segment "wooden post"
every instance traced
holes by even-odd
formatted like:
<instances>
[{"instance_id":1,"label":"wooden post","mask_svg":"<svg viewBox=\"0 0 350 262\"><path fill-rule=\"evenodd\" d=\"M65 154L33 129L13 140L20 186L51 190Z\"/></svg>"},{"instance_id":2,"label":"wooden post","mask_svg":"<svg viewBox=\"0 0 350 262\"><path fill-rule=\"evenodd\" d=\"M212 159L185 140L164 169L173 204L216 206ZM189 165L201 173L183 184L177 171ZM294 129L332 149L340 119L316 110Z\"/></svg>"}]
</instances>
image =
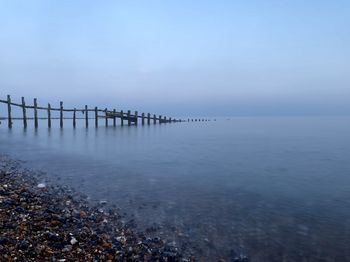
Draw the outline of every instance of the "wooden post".
<instances>
[{"instance_id":1,"label":"wooden post","mask_svg":"<svg viewBox=\"0 0 350 262\"><path fill-rule=\"evenodd\" d=\"M147 116L147 124L150 125L150 113L148 113Z\"/></svg>"},{"instance_id":2,"label":"wooden post","mask_svg":"<svg viewBox=\"0 0 350 262\"><path fill-rule=\"evenodd\" d=\"M159 124L163 123L162 122L162 117L163 116L159 115Z\"/></svg>"},{"instance_id":3,"label":"wooden post","mask_svg":"<svg viewBox=\"0 0 350 262\"><path fill-rule=\"evenodd\" d=\"M156 124L156 115L154 113L153 118L153 124Z\"/></svg>"},{"instance_id":4,"label":"wooden post","mask_svg":"<svg viewBox=\"0 0 350 262\"><path fill-rule=\"evenodd\" d=\"M131 124L131 120L130 115L131 111L129 109L127 113L128 126L132 125Z\"/></svg>"},{"instance_id":5,"label":"wooden post","mask_svg":"<svg viewBox=\"0 0 350 262\"><path fill-rule=\"evenodd\" d=\"M122 109L120 113L121 115L121 126L125 125L124 124L124 113Z\"/></svg>"},{"instance_id":6,"label":"wooden post","mask_svg":"<svg viewBox=\"0 0 350 262\"><path fill-rule=\"evenodd\" d=\"M97 129L98 125L98 109L99 108L95 107L95 126Z\"/></svg>"},{"instance_id":7,"label":"wooden post","mask_svg":"<svg viewBox=\"0 0 350 262\"><path fill-rule=\"evenodd\" d=\"M116 124L116 109L113 109L113 125L115 128Z\"/></svg>"},{"instance_id":8,"label":"wooden post","mask_svg":"<svg viewBox=\"0 0 350 262\"><path fill-rule=\"evenodd\" d=\"M73 128L76 128L76 108L74 108L73 113Z\"/></svg>"},{"instance_id":9,"label":"wooden post","mask_svg":"<svg viewBox=\"0 0 350 262\"><path fill-rule=\"evenodd\" d=\"M139 124L138 123L138 111L135 111L135 125Z\"/></svg>"},{"instance_id":10,"label":"wooden post","mask_svg":"<svg viewBox=\"0 0 350 262\"><path fill-rule=\"evenodd\" d=\"M63 128L63 103L64 102L60 101L60 128Z\"/></svg>"},{"instance_id":11,"label":"wooden post","mask_svg":"<svg viewBox=\"0 0 350 262\"><path fill-rule=\"evenodd\" d=\"M48 115L48 128L51 128L51 107L50 103L48 103L48 107L47 111Z\"/></svg>"},{"instance_id":12,"label":"wooden post","mask_svg":"<svg viewBox=\"0 0 350 262\"><path fill-rule=\"evenodd\" d=\"M164 119L164 122L167 123L167 117L165 115Z\"/></svg>"},{"instance_id":13,"label":"wooden post","mask_svg":"<svg viewBox=\"0 0 350 262\"><path fill-rule=\"evenodd\" d=\"M23 96L22 98L22 104L23 120L23 124L24 128L27 128L27 122L26 109L25 100Z\"/></svg>"},{"instance_id":14,"label":"wooden post","mask_svg":"<svg viewBox=\"0 0 350 262\"><path fill-rule=\"evenodd\" d=\"M108 117L107 108L105 108L105 126L108 127Z\"/></svg>"},{"instance_id":15,"label":"wooden post","mask_svg":"<svg viewBox=\"0 0 350 262\"><path fill-rule=\"evenodd\" d=\"M145 123L145 113L142 113L142 125L146 124Z\"/></svg>"},{"instance_id":16,"label":"wooden post","mask_svg":"<svg viewBox=\"0 0 350 262\"><path fill-rule=\"evenodd\" d=\"M12 128L12 123L11 108L11 99L10 95L7 95L8 112L8 128Z\"/></svg>"},{"instance_id":17,"label":"wooden post","mask_svg":"<svg viewBox=\"0 0 350 262\"><path fill-rule=\"evenodd\" d=\"M35 128L38 128L38 121L37 106L37 100L38 99L34 98L34 122Z\"/></svg>"},{"instance_id":18,"label":"wooden post","mask_svg":"<svg viewBox=\"0 0 350 262\"><path fill-rule=\"evenodd\" d=\"M170 116L169 120L170 124L172 122L172 118Z\"/></svg>"},{"instance_id":19,"label":"wooden post","mask_svg":"<svg viewBox=\"0 0 350 262\"><path fill-rule=\"evenodd\" d=\"M85 105L85 126L87 129L89 124L88 123L88 107L89 106Z\"/></svg>"}]
</instances>

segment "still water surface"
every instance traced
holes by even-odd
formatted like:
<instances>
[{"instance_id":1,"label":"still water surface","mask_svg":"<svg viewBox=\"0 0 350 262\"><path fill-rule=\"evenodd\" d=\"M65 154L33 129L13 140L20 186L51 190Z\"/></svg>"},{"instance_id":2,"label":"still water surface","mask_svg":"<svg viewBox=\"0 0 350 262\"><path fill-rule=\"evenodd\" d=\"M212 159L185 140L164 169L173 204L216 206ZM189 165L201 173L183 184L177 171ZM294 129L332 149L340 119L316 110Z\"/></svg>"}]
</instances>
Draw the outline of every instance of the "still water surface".
<instances>
[{"instance_id":1,"label":"still water surface","mask_svg":"<svg viewBox=\"0 0 350 262\"><path fill-rule=\"evenodd\" d=\"M234 118L208 122L178 123L148 126L83 128L83 123L75 130L69 127L60 130L57 126L50 130L44 127L34 130L30 128L24 131L18 122L12 130L8 130L4 125L0 126L0 152L25 161L27 166L46 171L50 175L90 196L94 200L105 200L119 207L142 228L153 226L158 228L157 233L180 245L185 245L199 256L205 257L205 261L217 261L219 257L232 258L235 253L248 254L253 261L350 261L350 117L298 117L280 118L275 117L243 118ZM39 122L42 127L46 122Z\"/></svg>"}]
</instances>

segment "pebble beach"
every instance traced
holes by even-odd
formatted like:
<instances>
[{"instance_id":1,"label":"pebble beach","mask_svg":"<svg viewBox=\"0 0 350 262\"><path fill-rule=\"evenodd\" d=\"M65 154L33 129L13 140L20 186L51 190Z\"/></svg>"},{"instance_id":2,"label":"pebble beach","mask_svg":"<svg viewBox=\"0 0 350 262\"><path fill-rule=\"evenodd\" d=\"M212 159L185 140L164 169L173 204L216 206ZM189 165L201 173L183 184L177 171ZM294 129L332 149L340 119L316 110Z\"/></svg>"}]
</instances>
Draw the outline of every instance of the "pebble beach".
<instances>
[{"instance_id":1,"label":"pebble beach","mask_svg":"<svg viewBox=\"0 0 350 262\"><path fill-rule=\"evenodd\" d=\"M92 204L82 195L69 188L62 186L42 183L40 177L34 172L21 167L20 163L6 156L0 156L0 261L132 261L196 261L191 255L183 256L174 243L168 243L161 238L152 236L146 232L136 232L131 223L125 222L117 209L107 208L104 203Z\"/></svg>"}]
</instances>

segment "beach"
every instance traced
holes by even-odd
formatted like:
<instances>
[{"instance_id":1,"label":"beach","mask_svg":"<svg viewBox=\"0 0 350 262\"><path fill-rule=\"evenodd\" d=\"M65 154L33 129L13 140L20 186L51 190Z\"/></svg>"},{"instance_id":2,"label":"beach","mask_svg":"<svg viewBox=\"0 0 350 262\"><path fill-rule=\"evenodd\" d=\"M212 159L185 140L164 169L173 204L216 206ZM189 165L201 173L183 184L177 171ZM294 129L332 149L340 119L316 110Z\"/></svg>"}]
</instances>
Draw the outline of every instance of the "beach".
<instances>
[{"instance_id":1,"label":"beach","mask_svg":"<svg viewBox=\"0 0 350 262\"><path fill-rule=\"evenodd\" d=\"M159 237L149 237L147 232L137 232L133 230L132 222L125 222L117 209L107 208L104 202L93 205L84 196L67 187L41 183L40 175L30 170L22 168L20 163L6 156L0 156L0 245L1 261L194 261L194 257L186 257L180 254L174 243L167 243Z\"/></svg>"}]
</instances>

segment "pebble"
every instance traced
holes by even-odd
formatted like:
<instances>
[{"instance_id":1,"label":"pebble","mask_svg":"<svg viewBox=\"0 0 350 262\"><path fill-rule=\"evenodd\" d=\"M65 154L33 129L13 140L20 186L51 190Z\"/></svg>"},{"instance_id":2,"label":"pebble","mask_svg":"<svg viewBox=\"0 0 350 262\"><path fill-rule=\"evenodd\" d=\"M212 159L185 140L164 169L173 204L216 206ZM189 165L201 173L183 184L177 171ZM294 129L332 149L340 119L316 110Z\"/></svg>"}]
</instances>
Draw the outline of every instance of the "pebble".
<instances>
[{"instance_id":1,"label":"pebble","mask_svg":"<svg viewBox=\"0 0 350 262\"><path fill-rule=\"evenodd\" d=\"M73 237L72 237L70 241L71 245L73 245L77 243L78 243L77 239Z\"/></svg>"}]
</instances>

